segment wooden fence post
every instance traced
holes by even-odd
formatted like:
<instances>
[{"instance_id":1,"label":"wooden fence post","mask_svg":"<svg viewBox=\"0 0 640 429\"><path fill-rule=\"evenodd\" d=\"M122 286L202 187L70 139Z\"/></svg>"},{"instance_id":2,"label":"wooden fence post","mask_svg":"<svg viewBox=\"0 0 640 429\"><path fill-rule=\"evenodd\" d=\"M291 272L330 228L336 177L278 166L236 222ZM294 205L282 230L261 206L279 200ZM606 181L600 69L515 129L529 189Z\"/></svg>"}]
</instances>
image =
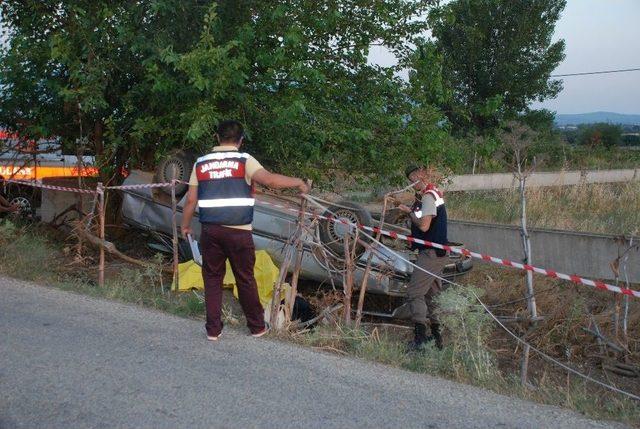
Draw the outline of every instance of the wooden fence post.
<instances>
[{"instance_id":1,"label":"wooden fence post","mask_svg":"<svg viewBox=\"0 0 640 429\"><path fill-rule=\"evenodd\" d=\"M281 299L280 297L282 289L282 285L284 284L290 263L293 256L293 247L297 244L294 242L286 244L285 248L285 255L281 265L277 282L274 284L270 315L270 320L271 330L278 331L277 318L279 312Z\"/></svg>"},{"instance_id":2,"label":"wooden fence post","mask_svg":"<svg viewBox=\"0 0 640 429\"><path fill-rule=\"evenodd\" d=\"M368 279L371 271L371 267L373 256L373 247L376 243L372 242L370 247L365 270L360 288L355 323L355 329L358 329L361 323L363 312L363 308L366 291L368 284ZM376 241L380 240L382 230L384 226L384 221L387 208L388 198L385 194L382 212L379 225L379 229L375 237Z\"/></svg>"},{"instance_id":3,"label":"wooden fence post","mask_svg":"<svg viewBox=\"0 0 640 429\"><path fill-rule=\"evenodd\" d=\"M344 319L345 325L349 326L351 322L351 302L353 286L353 267L352 252L350 244L350 225L349 227L349 232L346 233L344 237L344 256L345 260L344 267L345 271L343 284L344 294Z\"/></svg>"},{"instance_id":4,"label":"wooden fence post","mask_svg":"<svg viewBox=\"0 0 640 429\"><path fill-rule=\"evenodd\" d=\"M171 184L172 217L172 228L173 266L173 279L176 286L176 292L179 291L179 272L178 265L179 261L178 252L178 243L177 220L177 202L175 189L176 181L175 172L174 168Z\"/></svg>"},{"instance_id":5,"label":"wooden fence post","mask_svg":"<svg viewBox=\"0 0 640 429\"><path fill-rule=\"evenodd\" d=\"M304 253L302 235L304 231L302 229L305 222L305 214L307 206L307 200L302 197L300 208L300 212L298 218L298 227L300 230L300 235L296 244L295 263L290 288L287 310L285 313L285 323L291 320L293 313L294 306L297 293L297 289L302 260Z\"/></svg>"},{"instance_id":6,"label":"wooden fence post","mask_svg":"<svg viewBox=\"0 0 640 429\"><path fill-rule=\"evenodd\" d=\"M105 190L102 182L98 182L97 186L97 190L99 198L99 236L103 244L105 240ZM100 287L104 287L104 277L105 259L105 255L104 246L101 246L99 255L99 274L98 283Z\"/></svg>"}]
</instances>

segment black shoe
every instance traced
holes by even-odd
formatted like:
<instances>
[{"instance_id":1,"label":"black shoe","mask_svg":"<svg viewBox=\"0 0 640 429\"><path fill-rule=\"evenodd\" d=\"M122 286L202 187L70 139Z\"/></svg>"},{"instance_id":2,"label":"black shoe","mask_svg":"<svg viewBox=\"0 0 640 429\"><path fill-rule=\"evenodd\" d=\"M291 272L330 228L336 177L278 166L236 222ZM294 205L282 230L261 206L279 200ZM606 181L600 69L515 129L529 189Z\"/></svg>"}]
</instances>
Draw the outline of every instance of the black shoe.
<instances>
[{"instance_id":1,"label":"black shoe","mask_svg":"<svg viewBox=\"0 0 640 429\"><path fill-rule=\"evenodd\" d=\"M436 323L431 323L431 329L432 337L435 341L435 344L438 349L441 350L443 349L443 344L442 340L440 324Z\"/></svg>"},{"instance_id":2,"label":"black shoe","mask_svg":"<svg viewBox=\"0 0 640 429\"><path fill-rule=\"evenodd\" d=\"M414 329L414 340L408 344L408 351L418 351L422 350L427 343L434 340L434 336L426 336L426 325L421 323L416 323Z\"/></svg>"}]
</instances>

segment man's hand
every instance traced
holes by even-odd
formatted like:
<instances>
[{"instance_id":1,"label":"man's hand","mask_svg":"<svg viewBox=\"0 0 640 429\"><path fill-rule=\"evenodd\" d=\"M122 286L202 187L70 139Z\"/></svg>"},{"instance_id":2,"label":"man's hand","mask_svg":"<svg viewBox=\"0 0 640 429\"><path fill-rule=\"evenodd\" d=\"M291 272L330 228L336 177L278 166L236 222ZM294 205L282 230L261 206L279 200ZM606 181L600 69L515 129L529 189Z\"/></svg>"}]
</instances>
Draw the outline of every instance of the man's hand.
<instances>
[{"instance_id":1,"label":"man's hand","mask_svg":"<svg viewBox=\"0 0 640 429\"><path fill-rule=\"evenodd\" d=\"M400 210L405 213L411 213L411 208L403 204L400 204L396 207Z\"/></svg>"},{"instance_id":2,"label":"man's hand","mask_svg":"<svg viewBox=\"0 0 640 429\"><path fill-rule=\"evenodd\" d=\"M185 225L181 226L181 234L183 238L187 239L187 235L189 234L193 234L193 231L191 227L189 226L183 226Z\"/></svg>"},{"instance_id":3,"label":"man's hand","mask_svg":"<svg viewBox=\"0 0 640 429\"><path fill-rule=\"evenodd\" d=\"M13 213L21 211L20 210L20 206L16 204L11 204L8 211Z\"/></svg>"},{"instance_id":4,"label":"man's hand","mask_svg":"<svg viewBox=\"0 0 640 429\"><path fill-rule=\"evenodd\" d=\"M302 179L298 179L300 180L300 182L297 187L300 192L300 193L305 194L309 193L310 187L306 181Z\"/></svg>"}]
</instances>

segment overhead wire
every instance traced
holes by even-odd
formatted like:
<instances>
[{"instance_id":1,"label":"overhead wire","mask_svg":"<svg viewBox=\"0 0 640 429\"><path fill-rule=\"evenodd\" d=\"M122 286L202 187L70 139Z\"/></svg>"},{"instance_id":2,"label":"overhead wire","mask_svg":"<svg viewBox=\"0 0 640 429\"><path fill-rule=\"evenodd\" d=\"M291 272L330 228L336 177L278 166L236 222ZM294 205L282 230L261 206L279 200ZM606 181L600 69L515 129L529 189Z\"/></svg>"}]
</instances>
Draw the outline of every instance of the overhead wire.
<instances>
[{"instance_id":1,"label":"overhead wire","mask_svg":"<svg viewBox=\"0 0 640 429\"><path fill-rule=\"evenodd\" d=\"M584 72L572 73L562 74L550 75L550 77L567 77L576 76L595 75L606 74L621 73L637 71L640 71L640 67L636 68L621 69L611 70L598 71L588 72Z\"/></svg>"}]
</instances>

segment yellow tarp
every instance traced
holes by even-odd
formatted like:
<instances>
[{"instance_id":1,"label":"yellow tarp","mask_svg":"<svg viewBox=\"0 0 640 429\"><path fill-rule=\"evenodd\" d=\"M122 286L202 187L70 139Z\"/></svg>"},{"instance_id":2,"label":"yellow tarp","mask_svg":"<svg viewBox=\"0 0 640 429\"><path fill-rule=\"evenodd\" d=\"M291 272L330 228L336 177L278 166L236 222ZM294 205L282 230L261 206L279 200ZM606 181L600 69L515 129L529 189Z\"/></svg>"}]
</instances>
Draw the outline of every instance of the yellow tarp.
<instances>
[{"instance_id":1,"label":"yellow tarp","mask_svg":"<svg viewBox=\"0 0 640 429\"><path fill-rule=\"evenodd\" d=\"M273 262L267 252L262 249L256 252L256 261L254 269L254 273L257 283L259 296L263 307L269 306L273 292L273 285L277 281L279 273L279 269ZM199 290L203 290L204 286L201 269L194 261L189 261L178 265L179 275L179 291ZM226 262L226 273L223 282L224 288L233 288L233 294L238 299L238 294L235 279L229 261ZM175 284L172 284L172 290L176 289Z\"/></svg>"}]
</instances>

